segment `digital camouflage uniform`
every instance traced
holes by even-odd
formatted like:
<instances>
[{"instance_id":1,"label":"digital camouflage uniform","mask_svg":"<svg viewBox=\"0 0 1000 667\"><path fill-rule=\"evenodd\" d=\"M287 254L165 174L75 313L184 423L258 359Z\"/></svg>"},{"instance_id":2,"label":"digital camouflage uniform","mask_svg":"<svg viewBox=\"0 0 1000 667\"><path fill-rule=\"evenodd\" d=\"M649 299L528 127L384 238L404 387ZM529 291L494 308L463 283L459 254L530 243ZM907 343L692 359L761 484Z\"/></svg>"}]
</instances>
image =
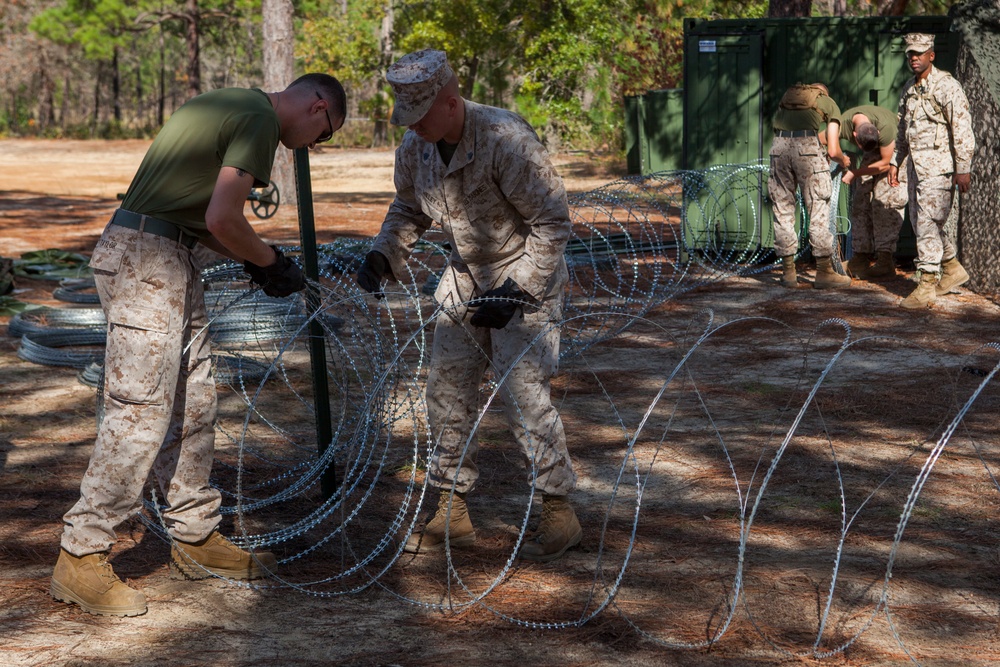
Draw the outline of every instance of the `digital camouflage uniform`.
<instances>
[{"instance_id":1,"label":"digital camouflage uniform","mask_svg":"<svg viewBox=\"0 0 1000 667\"><path fill-rule=\"evenodd\" d=\"M775 134L770 152L770 173L768 183L768 193L773 205L774 231L774 248L778 257L794 256L798 251L798 238L795 227L797 199L796 190L801 189L803 202L809 217L809 240L815 257L830 257L833 253L833 236L829 226L829 218L832 183L827 149L819 142L818 132L823 125L833 120L839 120L840 111L835 102L825 94L817 97L815 110L791 110L779 108L772 121ZM778 134L787 131L810 132L807 136L785 137Z\"/></svg>"},{"instance_id":2,"label":"digital camouflage uniform","mask_svg":"<svg viewBox=\"0 0 1000 667\"><path fill-rule=\"evenodd\" d=\"M169 239L109 224L92 255L91 265L108 324L105 370L105 413L89 467L81 484L81 500L63 517L66 524L61 547L77 556L106 551L115 543L115 527L139 509L143 487L151 468L159 481L161 497L168 506L163 515L174 537L187 542L199 541L219 524L220 493L207 483L213 461L216 388L211 372L210 350L203 290L197 263L190 249Z\"/></svg>"},{"instance_id":3,"label":"digital camouflage uniform","mask_svg":"<svg viewBox=\"0 0 1000 667\"><path fill-rule=\"evenodd\" d=\"M571 230L565 188L532 128L522 118L508 111L465 101L465 122L462 137L448 165L443 162L437 147L410 131L395 153L395 198L372 248L387 257L395 276L406 275L405 264L419 237L435 222L439 222L451 245L451 254L434 296L445 309L436 322L426 395L429 422L437 444L429 469L431 484L448 489L454 481L458 492L468 492L477 480L476 454L478 445L472 430L479 412L479 388L490 359L498 381L506 375L501 393L508 422L535 475L538 491L562 497L574 489L576 478L568 454L562 422L550 396L550 379L558 367L560 306L568 276L563 253ZM508 324L500 330L471 326L468 301L504 283L510 277L537 303L519 310Z\"/></svg>"},{"instance_id":4,"label":"digital camouflage uniform","mask_svg":"<svg viewBox=\"0 0 1000 667\"><path fill-rule=\"evenodd\" d=\"M959 83L948 73L931 66L926 78L918 85L912 77L905 85L899 100L897 140L893 164L900 165L909 156L908 177L909 214L915 232L918 258L915 266L924 273L940 273L942 260L956 257L956 248L943 229L949 215L955 194L953 175L969 173L975 144L968 101Z\"/></svg>"},{"instance_id":5,"label":"digital camouflage uniform","mask_svg":"<svg viewBox=\"0 0 1000 667\"><path fill-rule=\"evenodd\" d=\"M198 255L186 244L148 232L121 226L112 218L97 244L90 263L108 325L105 365L105 411L89 466L81 484L81 498L65 516L61 547L76 557L110 550L115 541L115 527L140 509L143 488L151 471L158 480L163 519L171 536L187 544L201 541L219 525L221 496L209 483L214 454L217 393L212 373L205 302ZM222 166L244 169L259 183L267 183L280 131L277 117L265 93L255 89L220 89L193 98L174 113L153 141L122 203L123 210L155 217L175 225L192 238L207 234L205 213Z\"/></svg>"},{"instance_id":6,"label":"digital camouflage uniform","mask_svg":"<svg viewBox=\"0 0 1000 667\"><path fill-rule=\"evenodd\" d=\"M856 254L861 253L896 252L907 200L905 164L899 175L900 186L893 187L888 184L887 172L862 175L855 183L850 212L852 239L852 251ZM841 140L853 141L854 126L852 119L856 114L863 114L879 131L879 148L889 146L897 139L896 115L889 110L872 105L864 105L846 110L841 117ZM859 167L863 168L881 160L880 149L863 152Z\"/></svg>"}]
</instances>

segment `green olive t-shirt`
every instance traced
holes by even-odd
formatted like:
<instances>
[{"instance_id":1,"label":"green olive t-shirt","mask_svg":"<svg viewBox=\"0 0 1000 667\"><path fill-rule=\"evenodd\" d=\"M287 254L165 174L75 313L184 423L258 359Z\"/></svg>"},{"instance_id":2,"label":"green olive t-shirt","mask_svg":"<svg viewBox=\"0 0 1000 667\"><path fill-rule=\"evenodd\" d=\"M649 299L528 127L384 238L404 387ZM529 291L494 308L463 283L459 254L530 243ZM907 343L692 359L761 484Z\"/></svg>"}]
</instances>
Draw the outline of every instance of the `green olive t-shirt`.
<instances>
[{"instance_id":1,"label":"green olive t-shirt","mask_svg":"<svg viewBox=\"0 0 1000 667\"><path fill-rule=\"evenodd\" d=\"M861 114L867 117L870 122L879 130L879 146L886 147L893 143L897 135L897 117L896 113L885 108L873 105L861 105L847 110L842 114L840 139L849 142L853 142L853 133L855 129L852 118L857 114Z\"/></svg>"},{"instance_id":2,"label":"green olive t-shirt","mask_svg":"<svg viewBox=\"0 0 1000 667\"><path fill-rule=\"evenodd\" d=\"M227 88L204 93L183 104L165 123L147 152L122 202L122 208L170 221L197 235L206 234L205 214L222 167L227 166L244 170L254 177L256 187L267 186L280 133L278 118L266 94L258 89Z\"/></svg>"},{"instance_id":3,"label":"green olive t-shirt","mask_svg":"<svg viewBox=\"0 0 1000 667\"><path fill-rule=\"evenodd\" d=\"M774 130L792 131L807 130L819 131L824 124L832 120L839 122L840 110L835 101L826 95L822 94L817 97L814 109L784 109L780 108L776 111L772 120L772 126Z\"/></svg>"}]
</instances>

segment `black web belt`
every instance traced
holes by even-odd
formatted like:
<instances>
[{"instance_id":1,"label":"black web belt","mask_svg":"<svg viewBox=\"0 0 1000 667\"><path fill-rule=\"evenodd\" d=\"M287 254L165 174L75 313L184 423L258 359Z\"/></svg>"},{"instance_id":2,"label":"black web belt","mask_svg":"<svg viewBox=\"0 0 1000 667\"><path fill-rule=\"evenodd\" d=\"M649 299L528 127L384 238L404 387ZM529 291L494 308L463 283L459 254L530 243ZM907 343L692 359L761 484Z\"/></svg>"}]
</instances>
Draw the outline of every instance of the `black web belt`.
<instances>
[{"instance_id":1,"label":"black web belt","mask_svg":"<svg viewBox=\"0 0 1000 667\"><path fill-rule=\"evenodd\" d=\"M181 244L192 249L198 241L198 237L190 234L171 222L146 215L136 213L120 208L115 211L111 223L120 226L152 234L166 238Z\"/></svg>"}]
</instances>

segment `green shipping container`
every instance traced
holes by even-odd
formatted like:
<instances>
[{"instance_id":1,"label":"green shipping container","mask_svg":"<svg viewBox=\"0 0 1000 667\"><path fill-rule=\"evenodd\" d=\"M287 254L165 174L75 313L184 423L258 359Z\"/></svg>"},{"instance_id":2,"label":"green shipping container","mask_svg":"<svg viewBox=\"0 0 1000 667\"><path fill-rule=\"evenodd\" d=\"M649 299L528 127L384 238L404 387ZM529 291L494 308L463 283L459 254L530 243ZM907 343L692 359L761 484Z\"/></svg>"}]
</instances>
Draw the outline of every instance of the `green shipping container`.
<instances>
[{"instance_id":1,"label":"green shipping container","mask_svg":"<svg viewBox=\"0 0 1000 667\"><path fill-rule=\"evenodd\" d=\"M785 89L798 81L827 83L831 96L842 110L862 104L877 104L895 112L901 87L911 75L904 61L903 35L911 31L937 34L935 66L951 71L957 53L958 35L950 32L949 17L931 17L686 20L684 26L684 83L680 92L682 111L682 148L680 169L700 170L723 165L766 164L772 137L770 120ZM744 189L757 195L732 202L707 218L703 200L685 202L688 247L697 248L708 234L724 246L754 246L768 248L774 243L764 169L741 172L739 179L757 179ZM630 173L647 173L674 168L676 157L674 140L659 140L677 132L673 101L651 101L658 92L627 101ZM840 232L848 232L848 188L841 188L838 207ZM913 256L916 250L908 224L904 224L898 255ZM800 229L809 221L800 220Z\"/></svg>"},{"instance_id":2,"label":"green shipping container","mask_svg":"<svg viewBox=\"0 0 1000 667\"><path fill-rule=\"evenodd\" d=\"M626 145L628 174L643 174L680 169L682 160L683 134L683 91L679 89L666 89L648 92L643 96L625 97L626 125Z\"/></svg>"}]
</instances>

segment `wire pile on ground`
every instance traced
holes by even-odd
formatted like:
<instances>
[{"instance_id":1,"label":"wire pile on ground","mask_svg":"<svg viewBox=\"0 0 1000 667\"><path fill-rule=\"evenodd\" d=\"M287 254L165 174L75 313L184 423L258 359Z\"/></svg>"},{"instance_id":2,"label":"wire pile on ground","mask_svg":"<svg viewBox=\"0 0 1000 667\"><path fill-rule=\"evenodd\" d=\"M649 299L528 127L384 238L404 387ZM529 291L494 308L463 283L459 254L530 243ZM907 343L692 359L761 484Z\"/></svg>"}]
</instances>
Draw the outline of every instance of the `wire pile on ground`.
<instances>
[{"instance_id":1,"label":"wire pile on ground","mask_svg":"<svg viewBox=\"0 0 1000 667\"><path fill-rule=\"evenodd\" d=\"M944 359L894 337L853 339L847 322L830 319L805 336L777 320L751 317L716 325L709 316L700 329L678 321L672 329L632 316L618 340L642 328L638 341L657 340L627 372L598 342L575 352L562 369L569 379L556 389L576 460L586 474L574 500L587 528L587 549L570 553L544 571L559 583L546 586L517 564L516 554L533 521L534 469L517 467L508 429L493 405L502 377L495 377L485 393L475 436L494 445L480 452L479 466L492 477L469 501L481 543L473 550L414 557L401 551L407 537L417 526L428 489L422 472L434 449L420 399L426 377L427 327L444 314L424 294L418 278L379 301L358 292L349 273L330 272L316 289L321 307L310 317L336 312L345 322L335 331L325 331L335 433L322 456L314 450L305 352L306 326L274 348L269 375L284 380L267 391L232 387L241 404L219 427L227 434L215 483L224 490L239 542L250 548L275 550L281 558L269 586L288 587L313 596L334 597L377 586L406 602L430 609L460 611L477 607L524 627L557 629L582 624L613 608L647 639L672 647L702 648L723 640L738 615L746 617L769 643L793 656L824 657L842 652L860 638L877 618L891 618L892 571L926 481L946 447L981 446L993 409L969 418L985 391L995 407L1000 345L989 344L970 358ZM914 379L871 387L867 401L858 398L870 368L903 368L917 356L929 359L928 368L914 368L914 377L953 389L921 415L886 415L886 403L907 404ZM799 601L761 577L777 560L795 560L796 569L825 584L818 618L807 611L817 600L812 584ZM825 478L825 495L835 512L821 512L818 520L783 506L802 479ZM882 443L889 454L863 460L872 450L871 433L850 423L882 422L887 429L899 429L901 416L906 427ZM794 546L783 558L774 556L774 533L798 522L811 547ZM683 536L691 514L714 521L700 543ZM510 594L528 581L546 592L525 604ZM334 464L338 486L328 498L321 493L319 481ZM650 605L673 613L648 616ZM859 416L860 405L870 405L866 420Z\"/></svg>"},{"instance_id":2,"label":"wire pile on ground","mask_svg":"<svg viewBox=\"0 0 1000 667\"><path fill-rule=\"evenodd\" d=\"M982 447L992 411L996 401L997 344L989 344L967 359L944 358L893 337L853 339L847 322L830 319L806 334L768 318L658 324L645 318L651 309L699 285L771 269L765 164L752 164L624 179L571 199L574 234L566 251L571 276L562 317L562 372L553 385L581 479L573 500L586 526L585 546L541 570L519 567L516 555L536 519L538 500L532 463L520 468L508 425L494 402L504 379L493 372L484 387L473 437L487 444L479 451L480 489L469 501L480 539L470 551L446 549L440 557L404 555L402 546L424 516L426 463L434 452L423 401L432 326L444 314L431 297L449 250L439 229L427 233L400 278L380 301L358 290L353 276L371 241L341 240L319 248L320 281L309 283L310 298L268 299L243 288L240 267L225 263L205 270L213 319L204 335L241 361L220 381L218 464L213 477L240 545L277 552L280 565L264 586L290 588L312 596L335 597L377 586L405 602L436 610L482 609L522 627L555 629L576 626L612 609L647 639L673 647L707 647L724 639L738 617L751 623L768 643L791 655L821 657L843 652L881 618L892 620L893 573L928 479L946 447L972 447L997 490L992 457ZM310 341L322 336L332 435L318 446ZM891 415L886 406L907 403L914 383L930 377L949 394L916 415ZM788 505L804 479L820 478L819 513ZM793 591L794 581L777 584L767 570L783 562L810 574L805 591ZM870 368L910 368L918 358L931 360L896 383L867 383ZM858 425L873 421L884 425L883 452L874 453L871 434ZM155 496L147 502L149 526L166 540ZM802 543L782 544L779 537L790 532ZM520 588L545 592L525 600ZM627 368L623 350L638 350ZM234 324L258 323L249 333ZM893 626L901 647L909 643Z\"/></svg>"},{"instance_id":3,"label":"wire pile on ground","mask_svg":"<svg viewBox=\"0 0 1000 667\"><path fill-rule=\"evenodd\" d=\"M423 405L430 328L443 313L429 297L448 256L441 232L428 233L400 280L379 301L357 289L352 276L370 244L345 240L320 248L321 281L310 285L316 306L297 327L267 347L246 343L268 366L268 389L239 382L225 388L232 410L220 420L219 464L214 482L221 489L240 544L279 553L279 567L266 586L288 587L313 596L334 597L377 586L412 605L455 612L479 607L520 626L551 629L580 625L613 608L644 637L667 646L701 648L722 641L738 618L746 618L769 643L790 655L822 657L842 652L867 631L876 618L891 618L891 573L927 476L959 430L977 447L987 422L969 415L996 375L996 345L985 346L976 361L943 360L900 339L853 339L845 321L828 320L806 335L770 318L745 318L720 325L679 322L669 329L644 318L653 307L701 284L770 269L761 191L767 172L760 164L624 180L572 199L574 235L566 252L572 276L563 313L563 372L556 384L557 397L583 478L573 499L586 524L586 549L572 551L546 571L559 585L539 581L515 559L538 511L533 468L519 468L509 429L493 402L504 378L493 375L484 388L475 437L486 442L477 462L489 478L469 500L480 541L471 552L447 549L440 557L406 555L401 548L425 514L425 466L434 449ZM896 463L861 461L872 449L871 434L843 424L860 423L858 394L871 367L905 367L915 356L931 358L931 370L954 387L947 398L884 442ZM317 450L307 347L310 321L319 323L324 336L333 436ZM775 591L765 572L786 557L825 586L818 615L814 587L799 598ZM823 520L787 510L783 499L822 469L826 481ZM884 382L870 388L868 419L898 430L885 405L907 402L914 380L902 377L891 401ZM775 557L772 534L808 516L802 529L817 545ZM642 350L640 367L621 368L622 340ZM513 592L526 585L545 592L525 602ZM332 465L338 483L329 495L321 489ZM971 386L961 367L986 368ZM149 525L164 536L152 501ZM706 535L687 521L712 520ZM856 545L882 540L875 554Z\"/></svg>"}]
</instances>

